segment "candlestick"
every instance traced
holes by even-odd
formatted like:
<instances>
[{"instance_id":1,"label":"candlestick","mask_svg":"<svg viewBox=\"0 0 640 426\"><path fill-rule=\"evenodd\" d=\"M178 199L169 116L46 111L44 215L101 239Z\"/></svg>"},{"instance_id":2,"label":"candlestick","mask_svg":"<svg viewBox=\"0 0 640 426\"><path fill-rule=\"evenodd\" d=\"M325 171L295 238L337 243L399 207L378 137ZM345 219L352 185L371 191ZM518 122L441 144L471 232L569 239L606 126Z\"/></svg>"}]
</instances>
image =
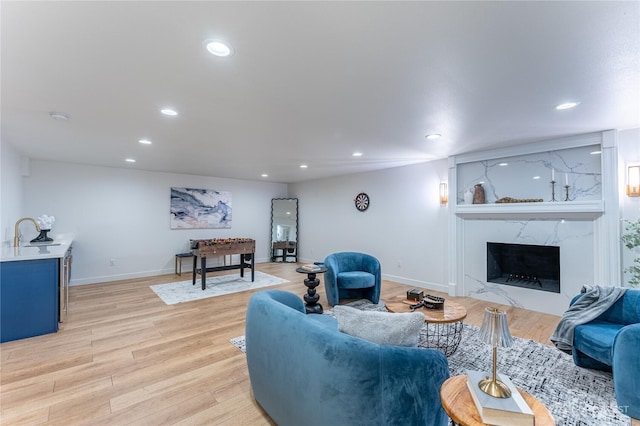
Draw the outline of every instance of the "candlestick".
<instances>
[{"instance_id":1,"label":"candlestick","mask_svg":"<svg viewBox=\"0 0 640 426\"><path fill-rule=\"evenodd\" d=\"M558 201L555 198L555 180L551 180L552 192L552 199L549 201L553 202Z\"/></svg>"},{"instance_id":2,"label":"candlestick","mask_svg":"<svg viewBox=\"0 0 640 426\"><path fill-rule=\"evenodd\" d=\"M569 198L569 192L568 194L569 189L569 185L567 184L568 185L564 185L565 191L565 197L564 201L570 201Z\"/></svg>"}]
</instances>

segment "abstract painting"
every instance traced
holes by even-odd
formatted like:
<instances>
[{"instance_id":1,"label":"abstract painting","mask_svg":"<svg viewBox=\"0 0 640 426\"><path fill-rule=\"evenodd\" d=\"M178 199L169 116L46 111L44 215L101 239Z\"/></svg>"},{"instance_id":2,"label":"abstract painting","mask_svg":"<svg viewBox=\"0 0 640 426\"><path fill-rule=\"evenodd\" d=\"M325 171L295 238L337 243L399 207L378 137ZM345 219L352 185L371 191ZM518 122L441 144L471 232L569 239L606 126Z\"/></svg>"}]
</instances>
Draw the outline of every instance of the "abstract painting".
<instances>
[{"instance_id":1,"label":"abstract painting","mask_svg":"<svg viewBox=\"0 0 640 426\"><path fill-rule=\"evenodd\" d=\"M171 225L171 229L200 229L223 228L231 228L232 212L232 202L231 192L205 189L181 188L171 187L171 203L170 207Z\"/></svg>"}]
</instances>

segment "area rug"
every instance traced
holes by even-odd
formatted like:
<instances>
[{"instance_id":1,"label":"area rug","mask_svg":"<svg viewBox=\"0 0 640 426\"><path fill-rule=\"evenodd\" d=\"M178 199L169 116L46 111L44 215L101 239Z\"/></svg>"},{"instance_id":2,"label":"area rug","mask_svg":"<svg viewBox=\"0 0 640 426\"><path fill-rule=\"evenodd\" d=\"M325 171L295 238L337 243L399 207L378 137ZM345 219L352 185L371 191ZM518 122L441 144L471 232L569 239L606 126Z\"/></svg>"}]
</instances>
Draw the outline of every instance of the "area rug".
<instances>
[{"instance_id":1,"label":"area rug","mask_svg":"<svg viewBox=\"0 0 640 426\"><path fill-rule=\"evenodd\" d=\"M514 384L538 398L549 410L556 420L558 426L620 426L629 424L629 417L621 413L616 404L611 373L577 367L573 362L571 356L550 346L543 345L531 340L515 338L513 347L498 350L498 371L508 376ZM448 358L451 375L465 374L466 370L491 371L492 350L478 339L478 327L465 324L460 345L457 351ZM385 310L383 303L375 305L367 301L358 301L349 305L366 310ZM230 340L233 345L244 352L245 348L244 335ZM419 346L424 347L426 343L426 324L421 331ZM324 313L332 316L331 310Z\"/></svg>"},{"instance_id":2,"label":"area rug","mask_svg":"<svg viewBox=\"0 0 640 426\"><path fill-rule=\"evenodd\" d=\"M183 281L165 284L153 285L149 287L168 305L186 302L238 292L271 286L288 282L288 280L257 271L255 271L254 283L251 280L251 271L245 271L244 277L240 277L239 273L209 277L206 278L206 289L202 290L200 277L199 276L194 286L191 279Z\"/></svg>"}]
</instances>

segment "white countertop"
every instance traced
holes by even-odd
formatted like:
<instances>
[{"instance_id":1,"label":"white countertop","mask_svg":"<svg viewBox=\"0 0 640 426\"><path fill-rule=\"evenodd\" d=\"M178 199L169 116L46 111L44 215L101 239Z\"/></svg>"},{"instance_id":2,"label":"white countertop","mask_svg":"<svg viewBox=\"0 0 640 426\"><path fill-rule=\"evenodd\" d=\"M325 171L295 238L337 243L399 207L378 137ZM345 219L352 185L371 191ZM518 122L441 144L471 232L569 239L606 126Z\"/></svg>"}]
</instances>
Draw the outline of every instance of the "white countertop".
<instances>
[{"instance_id":1,"label":"white countertop","mask_svg":"<svg viewBox=\"0 0 640 426\"><path fill-rule=\"evenodd\" d=\"M26 243L21 243L20 247L3 246L1 255L0 262L13 261L18 261L42 259L53 258L63 258L73 241L73 237L65 236L60 236L58 237L53 237L54 240L46 245L43 244L33 245L27 241ZM51 244L60 244L58 245L49 245Z\"/></svg>"}]
</instances>

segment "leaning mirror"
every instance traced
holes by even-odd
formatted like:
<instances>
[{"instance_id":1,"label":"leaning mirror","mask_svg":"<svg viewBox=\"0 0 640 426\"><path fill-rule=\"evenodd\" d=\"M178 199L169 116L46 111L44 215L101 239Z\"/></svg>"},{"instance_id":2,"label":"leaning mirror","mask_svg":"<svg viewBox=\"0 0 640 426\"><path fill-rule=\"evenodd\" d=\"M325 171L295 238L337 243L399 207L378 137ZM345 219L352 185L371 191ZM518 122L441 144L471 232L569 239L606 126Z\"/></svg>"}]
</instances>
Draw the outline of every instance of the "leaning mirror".
<instances>
[{"instance_id":1,"label":"leaning mirror","mask_svg":"<svg viewBox=\"0 0 640 426\"><path fill-rule=\"evenodd\" d=\"M272 199L271 218L271 236L272 240L271 257L271 261L297 262L297 251L298 229L297 225L298 219L298 198L276 198Z\"/></svg>"}]
</instances>

